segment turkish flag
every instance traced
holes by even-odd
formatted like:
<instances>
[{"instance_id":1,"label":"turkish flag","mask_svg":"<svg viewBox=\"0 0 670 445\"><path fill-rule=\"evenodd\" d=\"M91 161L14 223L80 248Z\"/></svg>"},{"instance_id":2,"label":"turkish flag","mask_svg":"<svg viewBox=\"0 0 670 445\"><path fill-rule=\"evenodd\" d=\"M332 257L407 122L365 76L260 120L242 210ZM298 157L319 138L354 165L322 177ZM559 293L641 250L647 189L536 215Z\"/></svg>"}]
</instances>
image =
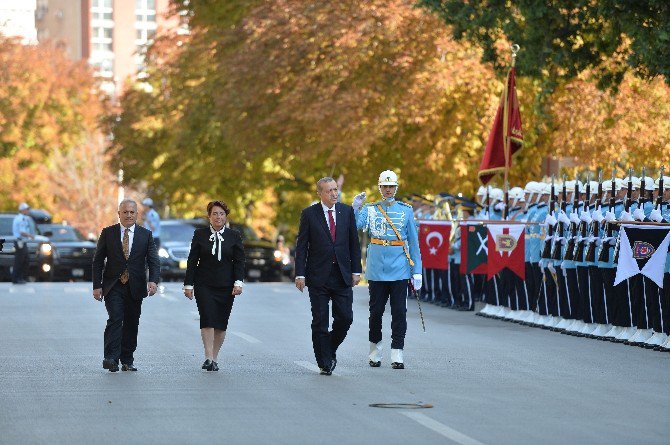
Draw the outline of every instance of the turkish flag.
<instances>
[{"instance_id":1,"label":"turkish flag","mask_svg":"<svg viewBox=\"0 0 670 445\"><path fill-rule=\"evenodd\" d=\"M507 79L502 95L487 142L484 154L479 169L479 178L482 184L487 185L495 174L504 171L506 167L510 169L512 162L512 155L523 146L523 136L519 103L517 97L515 81L515 69L511 68L508 74Z\"/></svg>"},{"instance_id":2,"label":"turkish flag","mask_svg":"<svg viewBox=\"0 0 670 445\"><path fill-rule=\"evenodd\" d=\"M522 280L525 279L525 225L521 224L488 224L488 278L489 280L497 273L507 268L519 276Z\"/></svg>"},{"instance_id":3,"label":"turkish flag","mask_svg":"<svg viewBox=\"0 0 670 445\"><path fill-rule=\"evenodd\" d=\"M433 221L427 220L425 221L420 221L419 234L419 241L422 263L424 268L444 270L448 269L449 263L448 254L449 256L451 226L451 222L445 221Z\"/></svg>"}]
</instances>

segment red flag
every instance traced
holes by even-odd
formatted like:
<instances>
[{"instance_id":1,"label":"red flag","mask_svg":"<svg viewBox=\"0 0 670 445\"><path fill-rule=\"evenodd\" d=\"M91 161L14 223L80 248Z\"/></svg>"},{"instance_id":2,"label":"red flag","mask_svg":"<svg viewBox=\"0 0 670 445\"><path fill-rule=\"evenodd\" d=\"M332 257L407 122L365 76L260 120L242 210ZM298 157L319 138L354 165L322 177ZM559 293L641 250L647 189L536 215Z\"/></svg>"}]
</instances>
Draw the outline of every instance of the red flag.
<instances>
[{"instance_id":1,"label":"red flag","mask_svg":"<svg viewBox=\"0 0 670 445\"><path fill-rule=\"evenodd\" d=\"M525 279L525 226L522 224L492 224L488 226L488 278L489 280L497 273L506 268L512 271L522 279Z\"/></svg>"},{"instance_id":2,"label":"red flag","mask_svg":"<svg viewBox=\"0 0 670 445\"><path fill-rule=\"evenodd\" d=\"M429 269L437 269L444 270L448 269L449 263L448 255L450 246L450 241L451 223L447 221L420 221L419 237L419 241L422 263L424 268Z\"/></svg>"},{"instance_id":3,"label":"red flag","mask_svg":"<svg viewBox=\"0 0 670 445\"><path fill-rule=\"evenodd\" d=\"M515 70L512 66L509 72L504 90L496 114L491 132L489 136L479 170L479 178L482 184L488 184L495 174L511 167L513 154L517 152L523 146L523 137L520 110L515 85Z\"/></svg>"}]
</instances>

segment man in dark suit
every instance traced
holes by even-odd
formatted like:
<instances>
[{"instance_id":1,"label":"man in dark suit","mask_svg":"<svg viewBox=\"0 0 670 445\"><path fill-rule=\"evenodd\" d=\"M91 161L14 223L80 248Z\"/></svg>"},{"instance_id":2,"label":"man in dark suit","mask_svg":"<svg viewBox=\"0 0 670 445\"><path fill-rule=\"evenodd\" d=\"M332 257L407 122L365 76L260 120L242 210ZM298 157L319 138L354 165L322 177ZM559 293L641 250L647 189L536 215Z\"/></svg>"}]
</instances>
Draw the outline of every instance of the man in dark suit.
<instances>
[{"instance_id":1,"label":"man in dark suit","mask_svg":"<svg viewBox=\"0 0 670 445\"><path fill-rule=\"evenodd\" d=\"M336 356L337 349L344 339L353 319L353 294L352 287L360 282L361 266L361 253L354 213L352 207L338 202L338 186L333 178L325 177L317 181L317 192L321 201L302 211L298 236L296 243L295 266L295 285L301 292L308 286L312 315L312 339L315 356L322 375L331 375L337 363ZM332 329L329 333L329 301L333 301L333 318Z\"/></svg>"},{"instance_id":2,"label":"man in dark suit","mask_svg":"<svg viewBox=\"0 0 670 445\"><path fill-rule=\"evenodd\" d=\"M93 276L93 295L96 300L104 301L109 316L104 333L104 353L103 368L115 373L119 368L118 362L121 360L123 371L136 371L133 355L137 345L137 333L143 298L155 294L160 273L160 265L155 244L150 231L136 224L137 216L137 205L134 201L127 199L120 203L118 212L120 223L104 228L99 238L92 268ZM149 283L146 278L147 266L149 270Z\"/></svg>"}]
</instances>

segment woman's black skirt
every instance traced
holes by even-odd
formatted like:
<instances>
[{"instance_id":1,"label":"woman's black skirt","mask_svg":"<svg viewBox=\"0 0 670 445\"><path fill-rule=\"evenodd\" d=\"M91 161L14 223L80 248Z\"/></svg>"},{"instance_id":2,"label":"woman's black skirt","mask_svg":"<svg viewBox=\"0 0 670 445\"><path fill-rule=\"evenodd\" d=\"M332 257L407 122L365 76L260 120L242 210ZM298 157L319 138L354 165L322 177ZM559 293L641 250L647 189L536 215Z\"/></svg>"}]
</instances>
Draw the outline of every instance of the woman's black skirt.
<instances>
[{"instance_id":1,"label":"woman's black skirt","mask_svg":"<svg viewBox=\"0 0 670 445\"><path fill-rule=\"evenodd\" d=\"M194 285L194 293L200 317L200 328L213 328L219 330L226 330L234 301L234 297L232 294L233 287L215 287L204 285Z\"/></svg>"}]
</instances>

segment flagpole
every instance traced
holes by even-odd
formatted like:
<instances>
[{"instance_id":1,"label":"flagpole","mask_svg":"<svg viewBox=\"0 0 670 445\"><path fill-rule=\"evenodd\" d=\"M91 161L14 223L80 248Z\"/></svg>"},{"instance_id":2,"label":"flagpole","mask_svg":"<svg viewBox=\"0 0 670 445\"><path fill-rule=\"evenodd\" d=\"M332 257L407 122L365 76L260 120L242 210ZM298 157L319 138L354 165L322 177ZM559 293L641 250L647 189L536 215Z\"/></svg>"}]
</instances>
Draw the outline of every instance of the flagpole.
<instances>
[{"instance_id":1,"label":"flagpole","mask_svg":"<svg viewBox=\"0 0 670 445\"><path fill-rule=\"evenodd\" d=\"M508 137L509 115L509 79L511 70L515 67L516 55L520 48L518 44L514 44L511 46L512 56L511 67L506 78L503 94L504 99L503 110L503 141L505 162L504 171L504 195L506 199L503 219L507 219L509 213L507 208L508 204L507 200L509 188L509 184L508 180L510 165L510 153L511 149L510 144L510 138Z\"/></svg>"}]
</instances>

